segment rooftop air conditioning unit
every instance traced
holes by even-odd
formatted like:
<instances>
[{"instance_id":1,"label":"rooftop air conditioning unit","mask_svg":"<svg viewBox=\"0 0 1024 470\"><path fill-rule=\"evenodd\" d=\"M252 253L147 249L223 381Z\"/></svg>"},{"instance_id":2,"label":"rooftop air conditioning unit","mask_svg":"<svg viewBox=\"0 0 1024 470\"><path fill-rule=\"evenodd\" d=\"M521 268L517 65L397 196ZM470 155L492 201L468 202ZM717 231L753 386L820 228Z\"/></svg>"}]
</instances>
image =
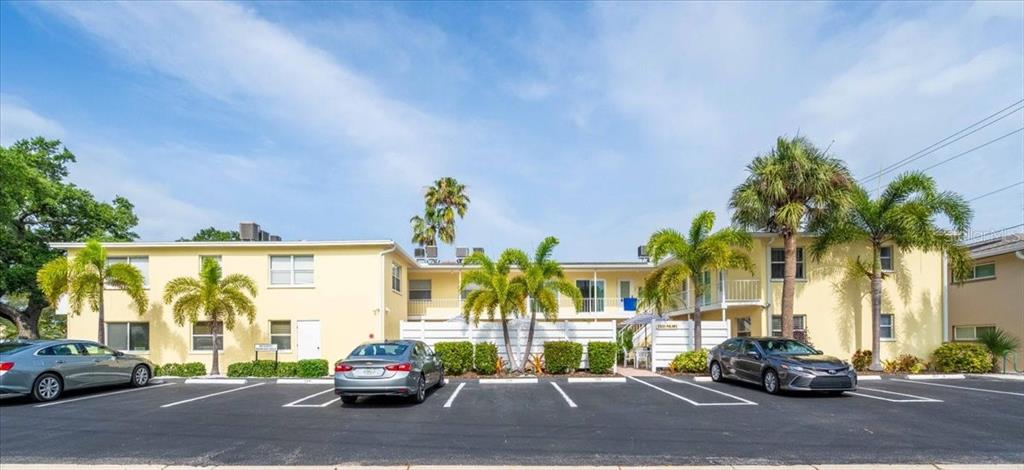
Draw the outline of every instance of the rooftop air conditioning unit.
<instances>
[{"instance_id":1,"label":"rooftop air conditioning unit","mask_svg":"<svg viewBox=\"0 0 1024 470\"><path fill-rule=\"evenodd\" d=\"M420 260L424 260L426 257L426 253L424 248L415 248L414 251L414 256L418 261Z\"/></svg>"},{"instance_id":2,"label":"rooftop air conditioning unit","mask_svg":"<svg viewBox=\"0 0 1024 470\"><path fill-rule=\"evenodd\" d=\"M482 247L474 247L472 250L474 254L477 253L484 253L484 248Z\"/></svg>"},{"instance_id":3,"label":"rooftop air conditioning unit","mask_svg":"<svg viewBox=\"0 0 1024 470\"><path fill-rule=\"evenodd\" d=\"M456 257L457 259L461 259L469 256L470 254L470 248L466 247L457 247L456 250Z\"/></svg>"},{"instance_id":4,"label":"rooftop air conditioning unit","mask_svg":"<svg viewBox=\"0 0 1024 470\"><path fill-rule=\"evenodd\" d=\"M281 236L277 235L270 235L270 241L282 241L282 240Z\"/></svg>"},{"instance_id":5,"label":"rooftop air conditioning unit","mask_svg":"<svg viewBox=\"0 0 1024 470\"><path fill-rule=\"evenodd\" d=\"M438 258L438 247L435 245L428 245L423 248L425 252L425 257L430 259L434 259Z\"/></svg>"},{"instance_id":6,"label":"rooftop air conditioning unit","mask_svg":"<svg viewBox=\"0 0 1024 470\"><path fill-rule=\"evenodd\" d=\"M648 260L649 258L646 245L640 245L637 249L637 257L643 260Z\"/></svg>"},{"instance_id":7,"label":"rooftop air conditioning unit","mask_svg":"<svg viewBox=\"0 0 1024 470\"><path fill-rule=\"evenodd\" d=\"M269 241L270 237L269 233L263 230L259 230L259 236L258 240L261 241Z\"/></svg>"},{"instance_id":8,"label":"rooftop air conditioning unit","mask_svg":"<svg viewBox=\"0 0 1024 470\"><path fill-rule=\"evenodd\" d=\"M253 222L244 222L239 224L239 229L240 239L244 241L250 241L257 240L260 232L260 228L258 224Z\"/></svg>"}]
</instances>

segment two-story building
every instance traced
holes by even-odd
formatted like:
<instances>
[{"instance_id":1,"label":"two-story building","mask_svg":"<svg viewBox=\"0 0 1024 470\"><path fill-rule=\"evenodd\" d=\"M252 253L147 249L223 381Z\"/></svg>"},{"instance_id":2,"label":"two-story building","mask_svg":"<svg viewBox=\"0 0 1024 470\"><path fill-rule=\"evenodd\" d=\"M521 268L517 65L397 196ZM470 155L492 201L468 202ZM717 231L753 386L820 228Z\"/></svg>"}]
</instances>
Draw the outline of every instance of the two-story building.
<instances>
[{"instance_id":1,"label":"two-story building","mask_svg":"<svg viewBox=\"0 0 1024 470\"><path fill-rule=\"evenodd\" d=\"M362 341L398 338L401 320L446 321L461 317L461 303L469 289L460 292L461 275L472 267L459 263L416 260L392 240L344 241L130 242L105 244L110 262L125 262L137 266L146 277L150 303L142 316L132 309L128 297L114 289L105 291L107 343L115 348L149 356L156 363L196 361L209 363L213 346L209 323L177 325L161 299L165 283L178 276L197 276L203 257L216 257L226 273L244 273L255 280L258 287L256 320L251 324L240 322L221 339L224 364L252 360L256 343L277 343L281 361L309 358L340 359ZM846 269L851 258L867 256L868 250L851 247L837 249L818 262L805 255L802 242L798 256L795 320L796 334L831 354L848 358L855 350L871 348L870 293L867 278L851 276ZM941 344L945 327L943 265L940 253L896 252L890 248L882 254L885 270L882 328L884 358L905 352L925 357ZM706 320L728 320L733 335L779 335L779 307L781 302L782 240L770 235L756 234L752 253L754 272L735 270L702 274L709 287L699 299L685 285L674 308L665 315L685 320L699 301ZM636 314L635 300L647 274L657 267L645 259L623 262L563 262L567 277L583 292L584 302L579 312L568 299L561 299L560 321L624 320ZM68 337L95 340L97 315L88 311L68 319ZM73 257L82 243L54 243Z\"/></svg>"}]
</instances>

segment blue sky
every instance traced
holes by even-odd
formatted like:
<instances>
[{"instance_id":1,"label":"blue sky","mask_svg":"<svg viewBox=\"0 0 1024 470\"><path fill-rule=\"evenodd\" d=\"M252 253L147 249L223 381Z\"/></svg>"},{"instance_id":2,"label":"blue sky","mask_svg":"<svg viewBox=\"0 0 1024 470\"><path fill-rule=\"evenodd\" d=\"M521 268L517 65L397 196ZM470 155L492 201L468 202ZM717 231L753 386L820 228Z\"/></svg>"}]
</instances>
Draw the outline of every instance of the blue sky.
<instances>
[{"instance_id":1,"label":"blue sky","mask_svg":"<svg viewBox=\"0 0 1024 470\"><path fill-rule=\"evenodd\" d=\"M698 210L713 209L725 225L729 191L744 178L744 165L781 135L803 134L845 159L856 176L867 176L1024 97L1024 4L1015 2L911 4L751 3L399 3L46 3L0 2L0 144L37 134L60 138L80 157L70 177L104 199L120 193L136 203L144 240L171 240L210 225L227 228L250 219L289 239L393 238L409 246L408 218L422 210L421 188L440 176L453 175L468 185L473 202L459 228L458 243L496 250L511 246L529 248L549 233L563 240L557 254L562 260L628 260L654 229L685 226ZM942 187L970 198L1024 180L1024 132L929 170ZM1024 185L975 201L975 229L994 229L1024 223ZM1024 126L1024 110L901 169L920 169Z\"/></svg>"}]
</instances>

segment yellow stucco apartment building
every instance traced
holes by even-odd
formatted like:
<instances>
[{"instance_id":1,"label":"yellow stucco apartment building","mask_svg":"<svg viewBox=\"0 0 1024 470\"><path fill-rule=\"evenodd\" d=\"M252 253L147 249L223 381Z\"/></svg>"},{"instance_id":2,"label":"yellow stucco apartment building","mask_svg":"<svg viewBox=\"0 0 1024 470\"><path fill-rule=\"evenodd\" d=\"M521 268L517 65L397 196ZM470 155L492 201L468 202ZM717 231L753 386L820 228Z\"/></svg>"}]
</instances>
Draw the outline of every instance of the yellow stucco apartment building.
<instances>
[{"instance_id":1,"label":"yellow stucco apartment building","mask_svg":"<svg viewBox=\"0 0 1024 470\"><path fill-rule=\"evenodd\" d=\"M454 261L416 260L392 240L349 241L127 242L105 244L110 262L125 262L137 266L146 277L150 303L145 314L139 316L124 293L112 289L105 292L107 343L114 348L147 356L156 363L199 361L209 365L213 346L208 323L177 325L161 299L165 283L178 276L197 276L203 257L217 257L226 273L243 273L254 279L258 287L256 320L251 324L240 322L223 336L221 364L253 360L256 343L277 343L281 361L320 357L332 361L343 357L361 341L398 338L402 320L444 321L459 317L463 292L459 291L461 273L470 268ZM818 263L804 253L806 238L801 241L795 309L797 333L828 353L847 359L857 349L870 349L871 328L869 288L867 278L851 278L846 271L849 258L868 255L866 249L839 248ZM883 358L906 352L926 358L943 340L945 287L942 254L886 250L883 262L889 274L884 282ZM685 288L669 317L685 320L699 301L706 320L729 320L732 335L778 335L778 315L781 298L782 240L757 233L751 256L755 263L754 273L736 270L704 274L711 289L697 300ZM567 298L562 300L560 321L625 320L637 313L632 305L645 277L655 266L643 258L630 262L586 262L562 264L567 276L584 292L583 308L577 313ZM97 314L88 311L68 319L69 338L96 339ZM72 257L82 243L54 243Z\"/></svg>"}]
</instances>

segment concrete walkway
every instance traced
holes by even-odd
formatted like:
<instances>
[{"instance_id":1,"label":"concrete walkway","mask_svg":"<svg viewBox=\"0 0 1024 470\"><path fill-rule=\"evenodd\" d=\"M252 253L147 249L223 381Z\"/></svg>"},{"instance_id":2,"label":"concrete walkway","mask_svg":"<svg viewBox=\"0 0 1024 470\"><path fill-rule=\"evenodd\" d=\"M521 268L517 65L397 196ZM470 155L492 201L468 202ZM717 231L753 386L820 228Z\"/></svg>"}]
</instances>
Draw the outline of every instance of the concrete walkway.
<instances>
[{"instance_id":1,"label":"concrete walkway","mask_svg":"<svg viewBox=\"0 0 1024 470\"><path fill-rule=\"evenodd\" d=\"M648 377L657 376L659 375L647 369L639 369L627 367L621 367L621 366L617 368L617 373L624 376L631 377Z\"/></svg>"},{"instance_id":2,"label":"concrete walkway","mask_svg":"<svg viewBox=\"0 0 1024 470\"><path fill-rule=\"evenodd\" d=\"M1023 464L863 464L837 465L725 465L634 467L628 466L450 466L445 465L437 466L424 465L376 466L327 465L323 466L194 466L162 465L70 465L48 464L6 464L2 465L3 470L71 470L75 469L96 470L239 470L247 469L280 470L483 470L487 469L510 470L539 470L543 469L572 470L582 469L593 470L731 470L984 470L1020 470Z\"/></svg>"}]
</instances>

